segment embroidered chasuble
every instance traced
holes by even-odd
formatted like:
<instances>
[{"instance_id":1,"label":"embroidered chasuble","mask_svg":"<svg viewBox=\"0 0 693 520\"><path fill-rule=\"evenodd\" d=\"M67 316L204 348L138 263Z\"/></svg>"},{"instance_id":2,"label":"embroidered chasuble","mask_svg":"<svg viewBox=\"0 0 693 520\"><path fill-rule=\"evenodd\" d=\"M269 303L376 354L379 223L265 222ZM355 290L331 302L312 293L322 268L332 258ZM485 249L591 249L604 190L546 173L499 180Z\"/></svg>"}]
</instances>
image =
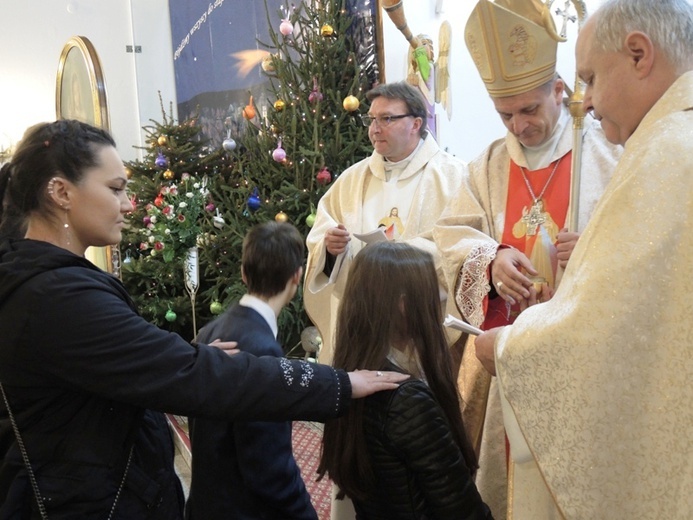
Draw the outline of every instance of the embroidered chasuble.
<instances>
[{"instance_id":1,"label":"embroidered chasuble","mask_svg":"<svg viewBox=\"0 0 693 520\"><path fill-rule=\"evenodd\" d=\"M693 424L693 318L693 273L690 262L693 257L693 174L693 71L681 75L648 112L625 144L625 151L606 190L573 251L556 293L548 302L531 307L518 316L514 324L501 330L495 343L497 376L529 451L529 456L537 462L538 474L564 518L572 520L594 519L689 520L693 512L693 466L691 454L691 428Z\"/></svg>"}]
</instances>

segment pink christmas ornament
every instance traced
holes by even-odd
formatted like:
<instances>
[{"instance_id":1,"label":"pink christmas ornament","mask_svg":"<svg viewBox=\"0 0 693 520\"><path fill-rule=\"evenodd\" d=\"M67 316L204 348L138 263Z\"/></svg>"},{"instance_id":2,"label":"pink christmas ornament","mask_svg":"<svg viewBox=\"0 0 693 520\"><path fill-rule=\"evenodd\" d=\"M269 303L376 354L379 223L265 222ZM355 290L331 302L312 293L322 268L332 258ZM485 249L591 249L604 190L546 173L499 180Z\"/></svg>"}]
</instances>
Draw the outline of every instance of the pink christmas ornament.
<instances>
[{"instance_id":1,"label":"pink christmas ornament","mask_svg":"<svg viewBox=\"0 0 693 520\"><path fill-rule=\"evenodd\" d=\"M293 25L290 21L289 19L282 19L279 30L282 35L287 36L291 35L292 34L294 29Z\"/></svg>"},{"instance_id":2,"label":"pink christmas ornament","mask_svg":"<svg viewBox=\"0 0 693 520\"><path fill-rule=\"evenodd\" d=\"M282 143L280 139L277 146L277 148L273 151L272 155L273 159L277 162L281 162L285 160L286 158L286 153L285 151L281 146Z\"/></svg>"},{"instance_id":3,"label":"pink christmas ornament","mask_svg":"<svg viewBox=\"0 0 693 520\"><path fill-rule=\"evenodd\" d=\"M309 95L308 99L310 103L316 103L320 101L322 101L323 97L322 93L318 90L318 86L317 79L313 77L313 89Z\"/></svg>"},{"instance_id":4,"label":"pink christmas ornament","mask_svg":"<svg viewBox=\"0 0 693 520\"><path fill-rule=\"evenodd\" d=\"M316 180L320 185L324 186L328 184L332 181L332 176L330 171L325 167L323 167L318 173L316 176Z\"/></svg>"}]
</instances>

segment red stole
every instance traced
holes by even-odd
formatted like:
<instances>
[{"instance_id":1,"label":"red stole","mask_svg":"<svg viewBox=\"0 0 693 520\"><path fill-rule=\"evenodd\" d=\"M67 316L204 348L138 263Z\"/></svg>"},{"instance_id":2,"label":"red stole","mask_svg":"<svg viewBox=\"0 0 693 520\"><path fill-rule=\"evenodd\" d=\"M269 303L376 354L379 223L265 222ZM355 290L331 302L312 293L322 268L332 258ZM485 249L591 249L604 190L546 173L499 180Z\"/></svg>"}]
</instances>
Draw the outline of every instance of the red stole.
<instances>
[{"instance_id":1,"label":"red stole","mask_svg":"<svg viewBox=\"0 0 693 520\"><path fill-rule=\"evenodd\" d=\"M552 178L551 174L556 164L556 160L545 168L532 171L524 170L533 193L538 199L543 190L541 198L543 205L542 224L536 226L532 224L531 210L535 202L526 184L523 173L518 165L511 160L510 165L509 178L504 227L501 243L515 248L525 253L534 266L553 288L557 269L556 248L556 233L565 227L570 195L571 161L573 152L569 152L561 158ZM514 306L509 310L504 300L498 297L487 301L486 317L482 326L484 330L512 323L519 312L519 306Z\"/></svg>"}]
</instances>

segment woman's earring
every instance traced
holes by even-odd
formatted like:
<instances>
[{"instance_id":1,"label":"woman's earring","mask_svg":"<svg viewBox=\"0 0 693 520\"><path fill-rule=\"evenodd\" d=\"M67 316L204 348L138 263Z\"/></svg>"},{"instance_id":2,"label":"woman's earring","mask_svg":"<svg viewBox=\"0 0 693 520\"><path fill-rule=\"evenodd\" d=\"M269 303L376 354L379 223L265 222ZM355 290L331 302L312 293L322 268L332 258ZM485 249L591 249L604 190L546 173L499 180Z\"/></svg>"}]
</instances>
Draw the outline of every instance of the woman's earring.
<instances>
[{"instance_id":1,"label":"woman's earring","mask_svg":"<svg viewBox=\"0 0 693 520\"><path fill-rule=\"evenodd\" d=\"M53 196L54 192L54 185L57 178L56 177L52 177L54 178L51 178L47 186L47 191L49 196Z\"/></svg>"},{"instance_id":2,"label":"woman's earring","mask_svg":"<svg viewBox=\"0 0 693 520\"><path fill-rule=\"evenodd\" d=\"M69 223L67 221L68 210L66 209L62 203L59 203L60 207L64 210L64 214L63 227L65 232L66 240L66 245L69 246L71 245L71 235ZM58 177L52 177L47 186L47 191L49 196L54 196L54 185Z\"/></svg>"},{"instance_id":3,"label":"woman's earring","mask_svg":"<svg viewBox=\"0 0 693 520\"><path fill-rule=\"evenodd\" d=\"M68 211L69 210L65 209L63 227L65 231L66 241L66 245L69 246L71 245L71 235L69 223L67 221Z\"/></svg>"}]
</instances>

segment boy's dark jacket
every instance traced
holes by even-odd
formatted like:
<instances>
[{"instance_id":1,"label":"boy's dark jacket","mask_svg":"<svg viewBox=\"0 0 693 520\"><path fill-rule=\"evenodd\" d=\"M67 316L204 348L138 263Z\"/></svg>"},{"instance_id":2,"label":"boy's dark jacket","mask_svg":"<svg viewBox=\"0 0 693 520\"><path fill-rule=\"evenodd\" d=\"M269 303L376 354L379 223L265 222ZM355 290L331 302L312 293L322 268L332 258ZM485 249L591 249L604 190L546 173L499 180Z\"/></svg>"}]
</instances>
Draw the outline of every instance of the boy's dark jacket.
<instances>
[{"instance_id":1,"label":"boy's dark jacket","mask_svg":"<svg viewBox=\"0 0 693 520\"><path fill-rule=\"evenodd\" d=\"M317 515L312 505L292 452L292 422L232 422L208 419L192 419L191 423L192 457L192 484L185 516L191 520L251 520L272 519L277 520L318 519ZM282 349L264 318L252 308L236 305L200 331L197 339L204 344L217 339L234 340L245 346L244 350L258 356L283 357Z\"/></svg>"}]
</instances>

